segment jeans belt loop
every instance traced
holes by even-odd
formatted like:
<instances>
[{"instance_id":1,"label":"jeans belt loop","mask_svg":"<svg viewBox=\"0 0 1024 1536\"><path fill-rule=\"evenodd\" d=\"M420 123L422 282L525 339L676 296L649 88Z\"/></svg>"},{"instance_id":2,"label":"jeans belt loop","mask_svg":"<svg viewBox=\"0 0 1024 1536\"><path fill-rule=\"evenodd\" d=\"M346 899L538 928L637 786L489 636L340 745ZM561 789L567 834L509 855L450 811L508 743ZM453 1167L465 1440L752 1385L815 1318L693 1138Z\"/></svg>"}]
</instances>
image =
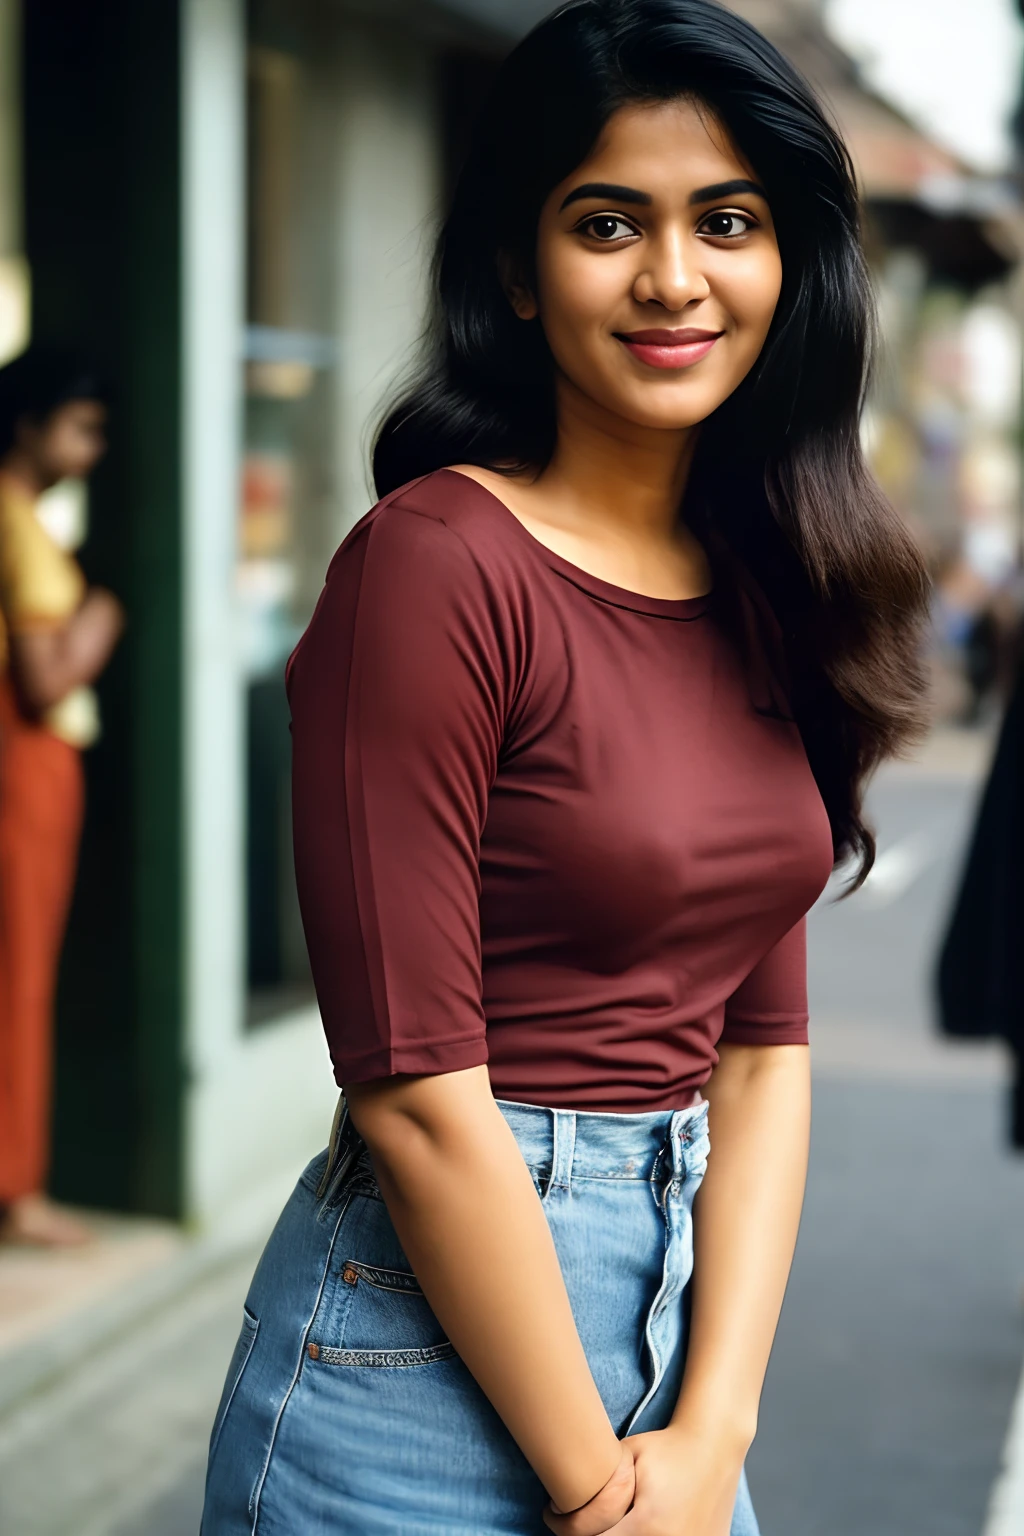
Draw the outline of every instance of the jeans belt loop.
<instances>
[{"instance_id":1,"label":"jeans belt loop","mask_svg":"<svg viewBox=\"0 0 1024 1536\"><path fill-rule=\"evenodd\" d=\"M575 1150L577 1116L574 1111L565 1109L553 1109L552 1166L547 1192L555 1188L569 1190L571 1186L571 1176Z\"/></svg>"}]
</instances>

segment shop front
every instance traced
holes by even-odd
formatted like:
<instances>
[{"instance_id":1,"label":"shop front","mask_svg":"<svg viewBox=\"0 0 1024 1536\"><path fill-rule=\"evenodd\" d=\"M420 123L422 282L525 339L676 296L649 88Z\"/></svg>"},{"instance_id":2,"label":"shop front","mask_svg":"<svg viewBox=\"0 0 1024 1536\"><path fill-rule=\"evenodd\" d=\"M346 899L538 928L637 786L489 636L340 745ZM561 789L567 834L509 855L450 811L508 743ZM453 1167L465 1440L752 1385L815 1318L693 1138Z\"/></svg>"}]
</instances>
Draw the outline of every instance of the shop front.
<instances>
[{"instance_id":1,"label":"shop front","mask_svg":"<svg viewBox=\"0 0 1024 1536\"><path fill-rule=\"evenodd\" d=\"M103 683L104 739L89 759L89 823L60 989L55 1191L68 1200L179 1217L207 1227L251 1200L270 1202L326 1136L335 1096L302 940L292 873L285 659L312 611L332 550L373 500L367 469L373 421L423 331L427 256L473 100L505 42L471 7L325 5L319 0L167 0L82 8L63 0L28 7L24 29L25 231L33 282L33 335L89 348L116 381L113 452L92 486L84 565L126 597L131 621L122 654Z\"/></svg>"},{"instance_id":2,"label":"shop front","mask_svg":"<svg viewBox=\"0 0 1024 1536\"><path fill-rule=\"evenodd\" d=\"M60 990L55 1192L70 1200L211 1223L255 1195L273 1196L324 1138L335 1096L307 966L292 877L285 659L312 612L332 550L373 500L367 469L373 422L422 333L428 250L479 99L505 47L548 6L541 0L109 0L35 0L23 9L23 219L10 194L13 161L0 150L0 331L5 293L30 269L33 335L90 350L116 383L112 453L92 485L83 564L127 601L128 637L102 685L104 738L89 756L89 817ZM883 129L922 141L856 84L852 68L827 84L862 160ZM808 7L794 32L783 1L763 13L812 74L839 67ZM879 186L867 175L880 272L896 235L878 212ZM0 41L10 33L15 0L0 0Z\"/></svg>"}]
</instances>

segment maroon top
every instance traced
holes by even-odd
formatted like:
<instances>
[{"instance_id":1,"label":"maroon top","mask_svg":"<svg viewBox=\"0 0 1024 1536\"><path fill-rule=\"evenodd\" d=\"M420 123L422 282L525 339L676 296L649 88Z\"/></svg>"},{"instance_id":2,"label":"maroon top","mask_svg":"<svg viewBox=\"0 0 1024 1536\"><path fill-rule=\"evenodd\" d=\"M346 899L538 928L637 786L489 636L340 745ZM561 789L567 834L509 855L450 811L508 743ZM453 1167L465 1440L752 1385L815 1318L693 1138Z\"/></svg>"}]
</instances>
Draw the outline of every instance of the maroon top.
<instances>
[{"instance_id":1,"label":"maroon top","mask_svg":"<svg viewBox=\"0 0 1024 1536\"><path fill-rule=\"evenodd\" d=\"M833 865L830 829L796 726L757 714L738 655L707 599L665 600L633 594L584 572L539 543L496 497L466 476L445 469L411 483L382 501L352 530L333 559L320 604L287 669L293 722L295 859L300 902L319 1003L339 1085L391 1075L443 1073L487 1063L496 1097L548 1105L629 1112L671 1109L709 1078L718 1039L754 1044L803 1043L807 1040L805 914L822 889Z\"/></svg>"}]
</instances>

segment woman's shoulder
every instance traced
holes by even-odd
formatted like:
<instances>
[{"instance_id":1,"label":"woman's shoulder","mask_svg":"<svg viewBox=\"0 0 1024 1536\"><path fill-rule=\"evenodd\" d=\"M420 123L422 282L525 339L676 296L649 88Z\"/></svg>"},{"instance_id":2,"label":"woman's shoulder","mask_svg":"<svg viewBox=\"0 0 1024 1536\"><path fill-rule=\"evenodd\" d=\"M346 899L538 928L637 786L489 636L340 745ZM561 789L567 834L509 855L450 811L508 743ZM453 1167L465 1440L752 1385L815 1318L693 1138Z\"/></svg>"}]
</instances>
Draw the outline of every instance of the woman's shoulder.
<instances>
[{"instance_id":1,"label":"woman's shoulder","mask_svg":"<svg viewBox=\"0 0 1024 1536\"><path fill-rule=\"evenodd\" d=\"M69 617L81 601L84 590L84 580L76 560L58 544L37 516L35 501L29 494L0 477L0 602L9 623L58 623Z\"/></svg>"},{"instance_id":2,"label":"woman's shoulder","mask_svg":"<svg viewBox=\"0 0 1024 1536\"><path fill-rule=\"evenodd\" d=\"M504 542L501 535L509 533L505 522L514 516L497 494L501 476L471 465L437 469L408 482L381 499L366 516L378 518L391 511L399 517L410 514L438 522L475 547L495 541ZM488 481L494 483L495 489L489 488Z\"/></svg>"},{"instance_id":3,"label":"woman's shoulder","mask_svg":"<svg viewBox=\"0 0 1024 1536\"><path fill-rule=\"evenodd\" d=\"M517 573L500 529L500 508L488 508L484 487L453 471L439 470L394 489L369 510L351 530L334 555L312 619L286 669L289 689L295 680L298 658L318 651L336 658L339 645L351 647L357 626L363 638L362 652L383 646L397 635L419 655L447 655L450 646L463 656L490 657L495 676L517 676L518 661L535 629L532 604L525 599L528 574Z\"/></svg>"},{"instance_id":4,"label":"woman's shoulder","mask_svg":"<svg viewBox=\"0 0 1024 1536\"><path fill-rule=\"evenodd\" d=\"M442 468L405 483L378 501L351 530L335 556L336 563L350 556L364 561L372 548L374 559L388 565L417 563L424 576L438 577L446 570L456 579L459 572L510 592L527 566L515 517L488 486L461 469Z\"/></svg>"}]
</instances>

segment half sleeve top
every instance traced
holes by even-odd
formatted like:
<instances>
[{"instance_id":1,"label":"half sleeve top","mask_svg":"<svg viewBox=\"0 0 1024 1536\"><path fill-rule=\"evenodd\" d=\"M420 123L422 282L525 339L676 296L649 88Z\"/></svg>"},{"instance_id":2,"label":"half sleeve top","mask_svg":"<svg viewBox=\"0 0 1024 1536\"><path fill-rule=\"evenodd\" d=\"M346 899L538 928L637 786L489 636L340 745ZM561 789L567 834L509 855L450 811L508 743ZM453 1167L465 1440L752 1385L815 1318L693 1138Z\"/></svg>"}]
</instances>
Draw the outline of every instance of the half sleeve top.
<instances>
[{"instance_id":1,"label":"half sleeve top","mask_svg":"<svg viewBox=\"0 0 1024 1536\"><path fill-rule=\"evenodd\" d=\"M767 1045L807 1042L805 916L833 866L829 824L795 724L757 712L740 655L709 598L663 600L633 594L584 572L542 545L489 490L447 469L402 487L357 523L334 557L316 612L289 663L296 876L314 983L339 1085L392 1075L444 1073L487 1063L495 1097L560 1107L635 1112L673 1108L708 1079L720 1040Z\"/></svg>"},{"instance_id":2,"label":"half sleeve top","mask_svg":"<svg viewBox=\"0 0 1024 1536\"><path fill-rule=\"evenodd\" d=\"M80 606L86 594L86 582L74 557L58 545L36 515L36 504L28 492L6 477L0 477L0 673L9 667L10 636L63 628ZM42 713L41 722L47 730L78 749L92 745L99 735L99 714L94 690L81 685Z\"/></svg>"}]
</instances>

